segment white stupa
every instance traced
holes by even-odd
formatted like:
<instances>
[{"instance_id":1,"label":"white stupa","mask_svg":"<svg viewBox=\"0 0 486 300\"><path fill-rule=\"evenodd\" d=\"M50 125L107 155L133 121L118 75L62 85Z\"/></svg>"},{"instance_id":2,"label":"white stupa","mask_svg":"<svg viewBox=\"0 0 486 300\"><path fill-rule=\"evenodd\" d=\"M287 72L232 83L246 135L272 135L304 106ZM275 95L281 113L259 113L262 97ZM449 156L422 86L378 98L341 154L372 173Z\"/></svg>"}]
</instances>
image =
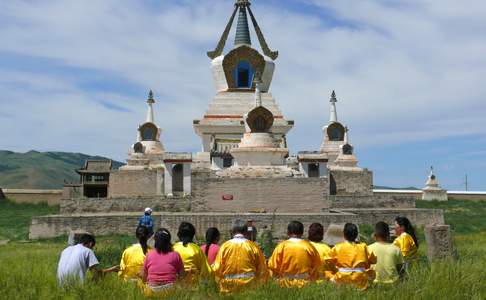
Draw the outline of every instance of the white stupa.
<instances>
[{"instance_id":1,"label":"white stupa","mask_svg":"<svg viewBox=\"0 0 486 300\"><path fill-rule=\"evenodd\" d=\"M426 184L425 188L423 189L422 200L430 201L434 200L443 201L448 201L447 190L443 189L439 186L439 183L435 174L434 173L433 167L431 166L430 174L429 175Z\"/></svg>"}]
</instances>

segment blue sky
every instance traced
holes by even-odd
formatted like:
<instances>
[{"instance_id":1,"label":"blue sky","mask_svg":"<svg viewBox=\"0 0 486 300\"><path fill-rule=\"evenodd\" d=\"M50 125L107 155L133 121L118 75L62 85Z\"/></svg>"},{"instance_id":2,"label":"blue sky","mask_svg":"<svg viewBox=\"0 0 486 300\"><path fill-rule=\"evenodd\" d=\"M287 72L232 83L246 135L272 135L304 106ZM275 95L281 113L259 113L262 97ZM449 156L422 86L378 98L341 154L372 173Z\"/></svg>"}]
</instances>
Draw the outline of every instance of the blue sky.
<instances>
[{"instance_id":1,"label":"blue sky","mask_svg":"<svg viewBox=\"0 0 486 300\"><path fill-rule=\"evenodd\" d=\"M286 117L295 120L295 126L288 137L290 152L318 149L322 138L322 127L329 120L328 99L333 88L337 92L339 120L349 126L351 139L361 165L375 171L375 184L399 187L423 185L430 165L435 165L441 185L451 190L464 189L464 176L468 173L470 190L486 190L486 98L486 36L486 5L484 1L350 0L323 1L313 0L254 0L252 7L270 47L280 52L271 89ZM214 48L232 11L232 0L195 1L191 0L143 1L97 0L89 1L29 1L5 0L0 2L0 120L0 148L23 152L33 149L44 151L71 151L103 155L123 161L136 136L136 128L145 118L147 89L153 89L156 97L156 122L164 129L162 140L167 150L174 151L199 151L201 142L192 129L192 120L201 118L214 93L206 51ZM233 31L226 48L232 47Z\"/></svg>"}]
</instances>

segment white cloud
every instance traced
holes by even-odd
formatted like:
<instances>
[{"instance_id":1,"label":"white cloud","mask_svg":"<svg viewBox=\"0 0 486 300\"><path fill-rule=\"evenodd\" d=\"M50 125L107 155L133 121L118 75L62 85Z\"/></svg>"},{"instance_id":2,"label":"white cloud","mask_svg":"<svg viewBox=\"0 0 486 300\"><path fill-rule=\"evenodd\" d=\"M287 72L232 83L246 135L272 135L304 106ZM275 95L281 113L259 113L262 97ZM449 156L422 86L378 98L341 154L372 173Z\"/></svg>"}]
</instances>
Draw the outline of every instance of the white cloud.
<instances>
[{"instance_id":1,"label":"white cloud","mask_svg":"<svg viewBox=\"0 0 486 300\"><path fill-rule=\"evenodd\" d=\"M321 128L328 119L328 100L331 89L336 89L338 96L338 113L342 121L350 125L352 141L358 148L472 134L486 136L485 106L486 86L483 82L486 75L485 5L480 1L354 1L306 1L315 5L315 16L256 0L252 7L271 48L280 51L272 91L286 116L297 122L289 137L291 151L318 149L322 135ZM159 99L156 108L156 120L164 129L163 140L168 150L198 150L200 143L192 128L192 119L201 118L214 93L206 52L215 46L232 10L229 1L165 1L156 8L134 1L40 1L28 2L9 0L0 2L0 52L46 58L60 65L98 71L119 77L136 86L154 89ZM0 120L12 125L0 127L1 147L24 151L30 148L76 151L107 155L122 159L135 136L136 127L145 117L145 92L136 97L126 95L123 89L118 92L102 92L83 89L73 70L68 77L62 72L17 70L6 69L0 71ZM319 10L330 10L339 23L329 26L319 16ZM126 112L107 108L106 102L130 110ZM226 46L233 44L231 35Z\"/></svg>"}]
</instances>

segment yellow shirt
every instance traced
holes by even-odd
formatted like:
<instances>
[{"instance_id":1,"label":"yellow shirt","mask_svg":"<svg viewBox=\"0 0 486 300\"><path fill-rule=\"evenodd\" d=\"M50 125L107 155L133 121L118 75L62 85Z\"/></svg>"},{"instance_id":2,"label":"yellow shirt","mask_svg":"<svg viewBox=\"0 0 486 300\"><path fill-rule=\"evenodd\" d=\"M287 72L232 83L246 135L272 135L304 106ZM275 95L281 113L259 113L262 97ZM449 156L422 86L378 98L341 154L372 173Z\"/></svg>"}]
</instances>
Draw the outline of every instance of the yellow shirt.
<instances>
[{"instance_id":1,"label":"yellow shirt","mask_svg":"<svg viewBox=\"0 0 486 300\"><path fill-rule=\"evenodd\" d=\"M195 283L199 280L199 278L209 279L212 274L211 269L209 265L206 257L204 253L199 246L193 243L188 243L185 247L182 242L178 242L173 245L173 250L179 253L182 259L184 264L184 268L188 275L188 281Z\"/></svg>"},{"instance_id":2,"label":"yellow shirt","mask_svg":"<svg viewBox=\"0 0 486 300\"><path fill-rule=\"evenodd\" d=\"M142 248L140 244L135 244L125 249L123 253L120 264L120 270L118 274L120 277L126 280L140 278L140 273L144 263L145 255ZM152 248L148 247L147 252Z\"/></svg>"},{"instance_id":3,"label":"yellow shirt","mask_svg":"<svg viewBox=\"0 0 486 300\"><path fill-rule=\"evenodd\" d=\"M393 244L399 247L403 255L403 256L406 260L415 258L415 257L417 253L417 247L412 237L412 236L405 232L404 232L394 240Z\"/></svg>"},{"instance_id":4,"label":"yellow shirt","mask_svg":"<svg viewBox=\"0 0 486 300\"><path fill-rule=\"evenodd\" d=\"M329 256L331 249L328 245L322 242L314 242L310 241L310 242L316 249L319 254L321 261L322 265L320 269L318 271L318 281L322 281L328 277L329 277L329 272L334 273L335 273L336 270L326 262L326 260Z\"/></svg>"},{"instance_id":5,"label":"yellow shirt","mask_svg":"<svg viewBox=\"0 0 486 300\"><path fill-rule=\"evenodd\" d=\"M371 265L376 263L377 261L376 257L373 252L369 250L366 244L362 243L343 242L338 244L329 252L329 258L325 260L331 265L336 267L339 271L330 279L338 284L352 284L357 286L365 290L368 286L369 281L374 279L374 271L370 269Z\"/></svg>"},{"instance_id":6,"label":"yellow shirt","mask_svg":"<svg viewBox=\"0 0 486 300\"><path fill-rule=\"evenodd\" d=\"M393 244L376 242L368 247L374 253L377 258L377 263L372 266L376 273L375 283L392 283L397 282L399 278L399 274L397 270L397 265L402 265L404 262L402 254L399 248Z\"/></svg>"},{"instance_id":7,"label":"yellow shirt","mask_svg":"<svg viewBox=\"0 0 486 300\"><path fill-rule=\"evenodd\" d=\"M233 239L226 242L222 245L217 255L212 268L220 289L221 293L229 293L250 285L254 285L267 279L268 274L265 259L263 254L259 247L253 242L248 240L242 236L237 235Z\"/></svg>"},{"instance_id":8,"label":"yellow shirt","mask_svg":"<svg viewBox=\"0 0 486 300\"><path fill-rule=\"evenodd\" d=\"M277 278L281 287L302 287L310 281L316 280L318 276L318 271L321 267L321 262L319 254L314 246L309 241L293 238L291 238L278 244L268 262L268 267L271 273L272 277Z\"/></svg>"}]
</instances>

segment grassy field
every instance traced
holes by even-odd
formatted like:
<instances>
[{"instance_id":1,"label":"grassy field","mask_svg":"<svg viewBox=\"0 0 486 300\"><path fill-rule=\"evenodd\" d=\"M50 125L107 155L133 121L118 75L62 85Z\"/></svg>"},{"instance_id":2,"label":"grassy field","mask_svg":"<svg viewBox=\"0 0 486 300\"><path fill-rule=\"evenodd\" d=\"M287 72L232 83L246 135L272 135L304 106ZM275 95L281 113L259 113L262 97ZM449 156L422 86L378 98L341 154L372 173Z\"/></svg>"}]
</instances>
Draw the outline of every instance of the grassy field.
<instances>
[{"instance_id":1,"label":"grassy field","mask_svg":"<svg viewBox=\"0 0 486 300\"><path fill-rule=\"evenodd\" d=\"M486 265L486 202L452 201L447 203L417 203L421 207L439 207L445 210L446 222L452 225L454 232L454 242L460 258L456 261L449 260L428 264L424 256L426 252L425 242L421 243L420 253L421 259L419 264L411 273L407 281L397 285L384 288L373 287L364 292L344 287L336 287L330 284L311 285L303 289L282 289L272 283L231 296L220 296L213 284L204 285L195 290L177 289L167 297L171 299L326 299L486 299L486 273L483 269ZM16 241L0 247L0 299L144 299L136 287L122 282L114 275L110 275L97 282L90 280L84 285L65 290L57 288L55 275L59 253L65 246L65 239L60 239L26 243L19 240L25 238L30 217L36 214L53 213L47 206L38 206L37 213L32 206L25 206L26 213L21 213L23 206L1 203L0 208L1 220L0 233ZM133 241L131 237L121 236L99 237L95 251L103 266L108 266L118 263L122 250ZM18 223L4 221L6 216L13 216Z\"/></svg>"}]
</instances>

